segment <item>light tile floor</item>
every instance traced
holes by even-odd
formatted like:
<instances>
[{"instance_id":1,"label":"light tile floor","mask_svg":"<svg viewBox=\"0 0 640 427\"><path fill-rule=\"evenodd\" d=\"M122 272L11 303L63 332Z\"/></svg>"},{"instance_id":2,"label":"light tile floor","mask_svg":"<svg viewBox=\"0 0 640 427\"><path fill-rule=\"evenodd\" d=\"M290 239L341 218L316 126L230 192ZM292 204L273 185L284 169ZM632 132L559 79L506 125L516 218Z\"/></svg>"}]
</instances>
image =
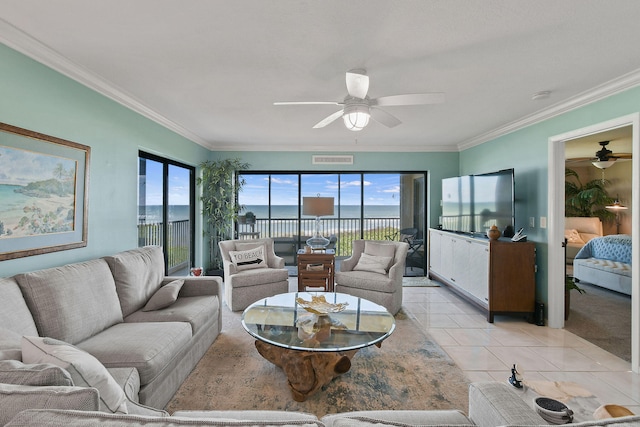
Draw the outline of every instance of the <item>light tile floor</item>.
<instances>
[{"instance_id":1,"label":"light tile floor","mask_svg":"<svg viewBox=\"0 0 640 427\"><path fill-rule=\"evenodd\" d=\"M427 333L441 346L464 372L470 381L482 381L486 380L507 381L511 366L516 363L525 380L569 381L577 383L594 394L601 403L613 403L623 405L640 415L640 375L631 372L629 363L605 351L568 331L543 327L528 323L523 316L495 316L494 323L488 323L484 313L444 287L404 287L403 292L403 309L422 325Z\"/></svg>"}]
</instances>

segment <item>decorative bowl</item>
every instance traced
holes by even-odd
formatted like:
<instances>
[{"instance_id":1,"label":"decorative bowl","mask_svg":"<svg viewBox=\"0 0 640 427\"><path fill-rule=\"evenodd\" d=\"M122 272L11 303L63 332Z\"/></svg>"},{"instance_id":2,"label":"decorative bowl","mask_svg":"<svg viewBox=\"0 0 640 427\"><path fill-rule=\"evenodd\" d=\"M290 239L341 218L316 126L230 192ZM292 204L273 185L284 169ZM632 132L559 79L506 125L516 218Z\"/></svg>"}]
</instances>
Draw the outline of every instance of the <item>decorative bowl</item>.
<instances>
[{"instance_id":1,"label":"decorative bowl","mask_svg":"<svg viewBox=\"0 0 640 427\"><path fill-rule=\"evenodd\" d=\"M594 413L594 418L599 419L614 418L628 416L635 414L627 408L623 406L612 404L606 404L599 407Z\"/></svg>"},{"instance_id":2,"label":"decorative bowl","mask_svg":"<svg viewBox=\"0 0 640 427\"><path fill-rule=\"evenodd\" d=\"M319 296L312 296L310 301L305 300L300 297L296 298L296 302L307 311L320 315L326 315L332 313L336 313L345 310L349 303L335 303L335 304L327 302L324 295Z\"/></svg>"},{"instance_id":3,"label":"decorative bowl","mask_svg":"<svg viewBox=\"0 0 640 427\"><path fill-rule=\"evenodd\" d=\"M535 408L539 415L549 423L557 425L570 423L573 419L573 411L570 409L563 403L554 399L543 397L539 397L534 400L535 404Z\"/></svg>"}]
</instances>

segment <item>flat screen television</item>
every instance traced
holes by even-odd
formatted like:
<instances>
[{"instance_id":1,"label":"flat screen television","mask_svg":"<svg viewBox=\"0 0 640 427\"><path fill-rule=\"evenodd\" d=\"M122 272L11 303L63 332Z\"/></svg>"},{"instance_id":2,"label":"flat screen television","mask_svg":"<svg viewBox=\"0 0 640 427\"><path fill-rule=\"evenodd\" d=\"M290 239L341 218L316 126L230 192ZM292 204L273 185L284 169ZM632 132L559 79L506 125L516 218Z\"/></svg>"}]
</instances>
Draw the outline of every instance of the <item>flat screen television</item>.
<instances>
[{"instance_id":1,"label":"flat screen television","mask_svg":"<svg viewBox=\"0 0 640 427\"><path fill-rule=\"evenodd\" d=\"M447 178L442 180L442 229L456 232L474 234L478 233L483 234L494 224L502 231L508 226L514 227L515 212L514 169L507 169L490 173Z\"/></svg>"}]
</instances>

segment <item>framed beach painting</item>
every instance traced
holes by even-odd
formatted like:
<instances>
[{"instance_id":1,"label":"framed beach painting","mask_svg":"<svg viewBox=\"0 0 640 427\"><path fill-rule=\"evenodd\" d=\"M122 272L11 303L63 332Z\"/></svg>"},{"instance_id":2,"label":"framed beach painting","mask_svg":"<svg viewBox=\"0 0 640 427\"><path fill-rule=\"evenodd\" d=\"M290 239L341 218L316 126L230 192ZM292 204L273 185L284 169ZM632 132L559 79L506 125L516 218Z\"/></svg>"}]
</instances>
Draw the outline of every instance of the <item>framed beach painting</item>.
<instances>
[{"instance_id":1,"label":"framed beach painting","mask_svg":"<svg viewBox=\"0 0 640 427\"><path fill-rule=\"evenodd\" d=\"M0 261L87 246L87 217L90 147L6 124L0 122Z\"/></svg>"}]
</instances>

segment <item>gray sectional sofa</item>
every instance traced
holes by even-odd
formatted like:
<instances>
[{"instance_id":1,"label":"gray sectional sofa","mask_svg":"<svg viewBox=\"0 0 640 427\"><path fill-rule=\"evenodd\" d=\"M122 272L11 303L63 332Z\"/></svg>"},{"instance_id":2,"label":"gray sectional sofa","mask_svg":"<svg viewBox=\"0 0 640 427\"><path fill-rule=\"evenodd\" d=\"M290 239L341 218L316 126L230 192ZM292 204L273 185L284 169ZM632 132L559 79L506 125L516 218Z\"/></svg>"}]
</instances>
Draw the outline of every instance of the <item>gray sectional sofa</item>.
<instances>
[{"instance_id":1,"label":"gray sectional sofa","mask_svg":"<svg viewBox=\"0 0 640 427\"><path fill-rule=\"evenodd\" d=\"M147 246L100 258L0 279L0 384L0 421L7 421L9 408L34 407L69 408L63 404L51 403L57 399L64 402L63 394L80 395L84 408L93 407L87 390L65 381L65 370L54 375L62 379L52 384L25 385L20 383L26 372L52 371L50 363L28 364L22 360L26 337L47 337L47 341L40 339L36 344L45 347L67 343L71 345L63 348L89 354L98 360L125 392L129 401L129 413L150 414L167 414L154 408L163 408L217 337L221 330L221 302L222 282L220 277L165 277L162 248L155 246ZM30 405L28 401L43 402L39 392L52 397L44 399L47 406Z\"/></svg>"},{"instance_id":2,"label":"gray sectional sofa","mask_svg":"<svg viewBox=\"0 0 640 427\"><path fill-rule=\"evenodd\" d=\"M102 427L139 426L155 427L200 426L254 426L359 427L412 426L479 426L483 427L506 426L547 426L541 417L505 383L491 382L472 383L469 388L469 401L468 416L457 410L412 410L364 411L325 415L319 419L312 414L297 412L273 411L179 411L169 417L108 414L95 411L63 410L27 410L20 413L6 425L9 427L28 426L63 426L68 427L98 425ZM603 426L628 427L640 425L640 415L590 422L570 424L574 426Z\"/></svg>"}]
</instances>

